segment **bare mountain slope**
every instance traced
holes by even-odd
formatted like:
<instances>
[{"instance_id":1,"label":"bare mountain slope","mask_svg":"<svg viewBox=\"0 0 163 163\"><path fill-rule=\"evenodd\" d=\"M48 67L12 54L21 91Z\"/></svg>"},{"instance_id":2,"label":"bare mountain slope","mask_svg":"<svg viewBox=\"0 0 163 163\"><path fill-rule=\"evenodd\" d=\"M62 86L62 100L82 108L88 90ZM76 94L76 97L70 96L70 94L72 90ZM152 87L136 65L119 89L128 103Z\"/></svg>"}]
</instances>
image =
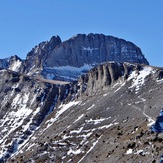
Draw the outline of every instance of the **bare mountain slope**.
<instances>
[{"instance_id":1,"label":"bare mountain slope","mask_svg":"<svg viewBox=\"0 0 163 163\"><path fill-rule=\"evenodd\" d=\"M1 86L0 84L1 96L0 100L1 115L0 119L1 123L1 131L0 152L1 162L59 162L70 162L74 163L79 162L87 162L91 163L96 162L108 163L119 162L159 162L162 151L163 134L158 135L150 131L150 125L155 122L156 117L157 117L162 106L163 88L163 69L144 65L124 63L108 62L92 69L86 74L81 76L78 82L68 83L64 85L58 85L21 75L5 70L0 70L1 80Z\"/></svg>"}]
</instances>

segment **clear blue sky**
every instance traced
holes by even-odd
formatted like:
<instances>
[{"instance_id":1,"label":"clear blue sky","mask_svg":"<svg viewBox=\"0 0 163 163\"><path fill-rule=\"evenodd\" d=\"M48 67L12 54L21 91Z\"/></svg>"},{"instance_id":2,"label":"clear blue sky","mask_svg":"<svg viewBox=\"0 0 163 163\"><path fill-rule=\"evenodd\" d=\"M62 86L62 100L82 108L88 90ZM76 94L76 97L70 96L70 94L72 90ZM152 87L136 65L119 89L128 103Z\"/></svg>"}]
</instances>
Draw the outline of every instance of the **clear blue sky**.
<instances>
[{"instance_id":1,"label":"clear blue sky","mask_svg":"<svg viewBox=\"0 0 163 163\"><path fill-rule=\"evenodd\" d=\"M63 41L79 33L101 33L114 36L125 39L134 43L141 48L151 65L163 67L163 0L159 0L155 1L151 0L89 0L45 0L5 0L0 2L0 58L5 58L15 54L24 59L29 51L36 45L43 41L51 40L49 39L55 35L59 35Z\"/></svg>"}]
</instances>

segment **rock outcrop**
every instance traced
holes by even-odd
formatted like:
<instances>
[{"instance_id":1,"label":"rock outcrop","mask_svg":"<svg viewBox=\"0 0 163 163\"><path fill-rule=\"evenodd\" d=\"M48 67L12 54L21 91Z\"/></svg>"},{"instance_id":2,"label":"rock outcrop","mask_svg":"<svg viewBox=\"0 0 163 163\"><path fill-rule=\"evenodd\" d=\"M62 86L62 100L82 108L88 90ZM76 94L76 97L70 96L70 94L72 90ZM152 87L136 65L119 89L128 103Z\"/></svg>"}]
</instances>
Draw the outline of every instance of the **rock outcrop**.
<instances>
[{"instance_id":1,"label":"rock outcrop","mask_svg":"<svg viewBox=\"0 0 163 163\"><path fill-rule=\"evenodd\" d=\"M85 93L83 94L92 95L98 93L96 92L101 92L106 87L110 85L113 85L119 79L121 79L121 82L125 82L130 74L134 71L135 71L139 72L142 68L143 70L143 66L135 64L122 63L112 62L106 62L96 67L91 69L88 73L82 75L79 79L79 84L80 82L82 86L81 88L81 92Z\"/></svg>"}]
</instances>

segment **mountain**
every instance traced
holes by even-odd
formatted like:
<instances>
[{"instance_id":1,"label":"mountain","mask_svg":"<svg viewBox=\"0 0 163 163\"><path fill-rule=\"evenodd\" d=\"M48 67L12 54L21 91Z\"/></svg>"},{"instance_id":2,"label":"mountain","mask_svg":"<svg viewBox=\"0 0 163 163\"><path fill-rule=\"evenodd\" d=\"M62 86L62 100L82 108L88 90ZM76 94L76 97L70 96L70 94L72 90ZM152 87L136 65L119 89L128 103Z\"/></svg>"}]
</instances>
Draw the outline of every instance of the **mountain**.
<instances>
[{"instance_id":1,"label":"mountain","mask_svg":"<svg viewBox=\"0 0 163 163\"><path fill-rule=\"evenodd\" d=\"M87 73L79 78L78 82L70 83L65 83L55 84L48 80L44 81L27 76L23 76L11 71L5 70L0 70L1 80L1 96L0 101L1 107L1 142L1 160L8 160L8 162L38 162L42 161L49 162L103 162L122 162L128 160L128 162L141 161L149 162L152 160L159 160L158 155L161 154L161 146L162 136L158 137L150 131L150 123L154 121L162 105L163 69L140 65L124 63L112 63L108 62L92 69Z\"/></svg>"},{"instance_id":2,"label":"mountain","mask_svg":"<svg viewBox=\"0 0 163 163\"><path fill-rule=\"evenodd\" d=\"M117 162L159 162L162 149L163 135L154 129L161 131L162 123L162 112L160 111L162 107L163 87L163 68L154 67L150 66L139 48L132 43L116 38L99 34L91 34L87 35L78 35L64 42L58 36L54 37L49 41L41 43L37 46L28 54L26 59L22 60L16 57L6 60L7 64L2 60L3 66L0 70L0 162L22 162L26 163L35 162L77 163L94 162L110 163ZM99 50L97 54L92 48L100 48L102 41L104 39L108 47L105 49L110 49L113 40L116 42L114 50L116 52L120 49L126 48L128 52L115 53L115 61L101 58L104 56L111 57L113 53L105 53L105 55ZM82 47L88 48L86 53L79 50ZM76 59L79 55L83 56L81 60ZM69 77L71 71L73 78ZM108 43L107 39L112 41ZM117 59L121 57L122 61ZM70 56L71 60L66 57ZM159 111L161 115L158 117ZM51 79L49 76L51 72ZM53 78L59 80L52 80ZM69 68L68 70L63 68Z\"/></svg>"},{"instance_id":3,"label":"mountain","mask_svg":"<svg viewBox=\"0 0 163 163\"><path fill-rule=\"evenodd\" d=\"M81 73L84 73L94 67L104 62L108 61L127 62L134 63L149 64L148 62L142 53L140 48L130 42L114 37L110 36L106 36L102 34L89 34L87 35L83 34L79 34L66 41L62 42L59 36L52 37L50 41L40 43L40 44L31 50L27 55L27 57L24 63L24 67L22 72L28 74L35 76L42 76L43 78L50 79L62 80L71 81L77 80Z\"/></svg>"}]
</instances>

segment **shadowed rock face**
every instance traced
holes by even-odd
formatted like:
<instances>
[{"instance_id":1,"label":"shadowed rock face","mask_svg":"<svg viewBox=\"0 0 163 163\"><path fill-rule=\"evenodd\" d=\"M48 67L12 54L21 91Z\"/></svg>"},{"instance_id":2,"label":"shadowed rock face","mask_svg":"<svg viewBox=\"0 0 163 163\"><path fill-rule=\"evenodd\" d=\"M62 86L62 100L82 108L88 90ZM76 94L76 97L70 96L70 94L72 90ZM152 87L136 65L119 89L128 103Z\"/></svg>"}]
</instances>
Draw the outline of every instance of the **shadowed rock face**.
<instances>
[{"instance_id":1,"label":"shadowed rock face","mask_svg":"<svg viewBox=\"0 0 163 163\"><path fill-rule=\"evenodd\" d=\"M102 63L108 61L124 62L148 64L147 60L144 57L141 51L137 46L130 42L117 38L110 36L106 36L102 34L91 34L87 35L83 34L78 34L78 35L64 42L59 46L57 46L46 60L46 64L48 67L59 66L67 66L67 65L75 67L81 67L85 65L83 64L88 64L90 65Z\"/></svg>"},{"instance_id":2,"label":"shadowed rock face","mask_svg":"<svg viewBox=\"0 0 163 163\"><path fill-rule=\"evenodd\" d=\"M22 72L28 73L32 71L32 69L36 69L40 70L42 67L45 61L45 60L53 50L57 46L61 44L61 40L59 36L56 36L52 37L50 41L43 42L41 43L30 51L27 55L27 57L23 64L23 67Z\"/></svg>"},{"instance_id":3,"label":"shadowed rock face","mask_svg":"<svg viewBox=\"0 0 163 163\"><path fill-rule=\"evenodd\" d=\"M9 64L9 60L8 62L9 59L0 59L0 66L1 70L3 68L8 68Z\"/></svg>"}]
</instances>

